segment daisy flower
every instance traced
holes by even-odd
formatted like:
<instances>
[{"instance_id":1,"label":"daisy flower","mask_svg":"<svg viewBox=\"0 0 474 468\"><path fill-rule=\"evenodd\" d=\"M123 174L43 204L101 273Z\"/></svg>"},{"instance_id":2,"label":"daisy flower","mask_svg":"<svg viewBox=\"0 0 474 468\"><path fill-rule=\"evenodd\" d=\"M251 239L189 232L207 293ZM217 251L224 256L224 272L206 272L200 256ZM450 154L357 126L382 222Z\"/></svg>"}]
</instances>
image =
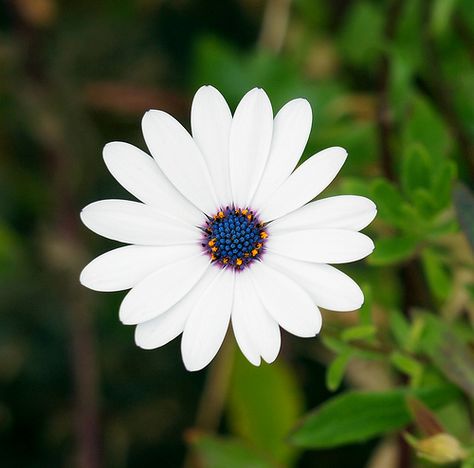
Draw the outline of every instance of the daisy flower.
<instances>
[{"instance_id":1,"label":"daisy flower","mask_svg":"<svg viewBox=\"0 0 474 468\"><path fill-rule=\"evenodd\" d=\"M119 317L124 324L135 325L135 341L140 348L153 349L164 345L181 334L181 350L185 368L195 371L204 368L218 352L230 323L241 351L252 364L259 365L262 359L270 363L276 359L281 344L280 327L299 337L312 337L319 333L322 321L319 307L336 311L357 310L363 302L363 292L353 280L331 265L361 260L373 251L374 243L359 231L372 221L376 213L375 203L364 197L343 195L313 201L331 182L344 164L347 154L343 148L334 147L320 151L296 167L309 137L312 121L311 107L306 99L295 99L284 105L274 117L269 98L262 89L252 89L241 100L233 116L223 96L212 86L203 86L194 97L191 113L192 136L171 115L159 110L147 111L142 120L143 136L152 157L130 144L115 141L106 145L102 154L108 169L121 185L140 201L104 200L89 204L81 213L82 222L98 235L130 245L117 248L96 258L83 269L80 280L83 285L97 291L130 290L120 305Z\"/></svg>"}]
</instances>

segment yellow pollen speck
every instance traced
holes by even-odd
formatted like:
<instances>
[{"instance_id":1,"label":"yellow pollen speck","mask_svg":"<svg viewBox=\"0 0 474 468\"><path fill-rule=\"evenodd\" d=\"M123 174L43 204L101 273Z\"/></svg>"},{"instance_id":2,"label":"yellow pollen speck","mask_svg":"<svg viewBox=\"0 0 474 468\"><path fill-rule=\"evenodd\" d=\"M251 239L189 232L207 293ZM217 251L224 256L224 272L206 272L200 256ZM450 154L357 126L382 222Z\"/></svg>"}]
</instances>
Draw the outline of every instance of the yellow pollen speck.
<instances>
[{"instance_id":1,"label":"yellow pollen speck","mask_svg":"<svg viewBox=\"0 0 474 468\"><path fill-rule=\"evenodd\" d=\"M241 266L243 262L241 258L237 258L236 263L236 265L240 266L240 264Z\"/></svg>"},{"instance_id":2,"label":"yellow pollen speck","mask_svg":"<svg viewBox=\"0 0 474 468\"><path fill-rule=\"evenodd\" d=\"M215 246L211 248L212 253L213 252L217 252L218 250L219 249Z\"/></svg>"},{"instance_id":3,"label":"yellow pollen speck","mask_svg":"<svg viewBox=\"0 0 474 468\"><path fill-rule=\"evenodd\" d=\"M262 239L266 239L268 236L268 235L265 231L261 231L260 236Z\"/></svg>"},{"instance_id":4,"label":"yellow pollen speck","mask_svg":"<svg viewBox=\"0 0 474 468\"><path fill-rule=\"evenodd\" d=\"M249 221L252 220L252 214L249 214L246 216Z\"/></svg>"},{"instance_id":5,"label":"yellow pollen speck","mask_svg":"<svg viewBox=\"0 0 474 468\"><path fill-rule=\"evenodd\" d=\"M211 256L211 260L216 260L217 257L213 254Z\"/></svg>"},{"instance_id":6,"label":"yellow pollen speck","mask_svg":"<svg viewBox=\"0 0 474 468\"><path fill-rule=\"evenodd\" d=\"M244 252L244 257L249 257L250 255L247 251L245 254Z\"/></svg>"},{"instance_id":7,"label":"yellow pollen speck","mask_svg":"<svg viewBox=\"0 0 474 468\"><path fill-rule=\"evenodd\" d=\"M223 260L223 263L226 264L227 264L229 260L226 256Z\"/></svg>"},{"instance_id":8,"label":"yellow pollen speck","mask_svg":"<svg viewBox=\"0 0 474 468\"><path fill-rule=\"evenodd\" d=\"M251 251L252 255L252 256L256 256L258 254L258 250L256 249L254 249Z\"/></svg>"},{"instance_id":9,"label":"yellow pollen speck","mask_svg":"<svg viewBox=\"0 0 474 468\"><path fill-rule=\"evenodd\" d=\"M243 209L242 212L243 215L247 215L248 211L247 209Z\"/></svg>"},{"instance_id":10,"label":"yellow pollen speck","mask_svg":"<svg viewBox=\"0 0 474 468\"><path fill-rule=\"evenodd\" d=\"M259 249L264 245L261 243L257 243L256 246L257 249Z\"/></svg>"},{"instance_id":11,"label":"yellow pollen speck","mask_svg":"<svg viewBox=\"0 0 474 468\"><path fill-rule=\"evenodd\" d=\"M211 239L208 243L209 246L212 247L215 245L216 239L214 238L215 239Z\"/></svg>"},{"instance_id":12,"label":"yellow pollen speck","mask_svg":"<svg viewBox=\"0 0 474 468\"><path fill-rule=\"evenodd\" d=\"M219 211L217 215L218 217L222 219L223 217L224 219L224 212L220 211Z\"/></svg>"}]
</instances>

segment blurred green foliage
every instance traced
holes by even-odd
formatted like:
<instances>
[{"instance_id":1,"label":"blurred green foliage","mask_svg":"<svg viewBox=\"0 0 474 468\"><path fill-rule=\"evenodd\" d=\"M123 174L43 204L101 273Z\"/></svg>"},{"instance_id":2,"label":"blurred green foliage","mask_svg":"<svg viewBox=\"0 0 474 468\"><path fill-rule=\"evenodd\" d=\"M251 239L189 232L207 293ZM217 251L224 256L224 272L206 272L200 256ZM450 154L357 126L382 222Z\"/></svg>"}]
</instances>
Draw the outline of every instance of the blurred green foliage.
<instances>
[{"instance_id":1,"label":"blurred green foliage","mask_svg":"<svg viewBox=\"0 0 474 468\"><path fill-rule=\"evenodd\" d=\"M0 309L0 465L7 467L163 467L248 468L332 466L350 468L420 467L452 461L450 466L474 467L473 411L474 387L474 279L472 250L474 246L474 19L471 0L341 0L333 2L314 0L143 0L103 1L11 0L0 5ZM275 111L290 98L307 97L314 110L314 126L303 159L326 146L344 146L350 156L336 183L324 194L361 194L375 200L379 215L367 232L376 240L376 250L367 262L344 267L364 288L366 301L359 313L326 313L321 337L308 341L284 335L282 353L275 364L254 369L237 351L226 354L215 368L194 375L183 370L177 342L150 353L134 347L132 330L121 325L116 317L121 295L97 295L78 285L79 270L93 256L110 248L112 243L88 234L77 221L80 208L92 200L127 195L106 172L99 153L104 143L119 139L144 147L138 121L147 108L163 108L188 125L191 95L204 83L218 87L234 109L242 94L257 85L268 92Z\"/></svg>"}]
</instances>

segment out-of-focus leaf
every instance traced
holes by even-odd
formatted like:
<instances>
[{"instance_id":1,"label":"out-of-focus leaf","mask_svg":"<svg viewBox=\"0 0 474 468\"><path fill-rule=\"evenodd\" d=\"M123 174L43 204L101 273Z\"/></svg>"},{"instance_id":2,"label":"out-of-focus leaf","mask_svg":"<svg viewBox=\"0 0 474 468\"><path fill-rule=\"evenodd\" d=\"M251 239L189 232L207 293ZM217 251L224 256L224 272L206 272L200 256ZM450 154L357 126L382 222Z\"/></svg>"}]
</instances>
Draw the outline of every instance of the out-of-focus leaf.
<instances>
[{"instance_id":1,"label":"out-of-focus leaf","mask_svg":"<svg viewBox=\"0 0 474 468\"><path fill-rule=\"evenodd\" d=\"M377 205L379 218L392 224L397 227L403 228L410 227L415 219L417 218L410 206L403 197L397 187L385 179L377 179L372 184L372 197Z\"/></svg>"},{"instance_id":2,"label":"out-of-focus leaf","mask_svg":"<svg viewBox=\"0 0 474 468\"><path fill-rule=\"evenodd\" d=\"M202 464L203 468L275 468L275 465L266 460L252 449L237 439L220 437L204 434L193 434L191 443L199 458Z\"/></svg>"},{"instance_id":3,"label":"out-of-focus leaf","mask_svg":"<svg viewBox=\"0 0 474 468\"><path fill-rule=\"evenodd\" d=\"M397 369L403 373L408 375L411 379L411 383L413 387L417 387L421 380L422 375L423 371L423 366L416 360L412 357L398 351L395 351L391 354L390 359L392 363Z\"/></svg>"},{"instance_id":4,"label":"out-of-focus leaf","mask_svg":"<svg viewBox=\"0 0 474 468\"><path fill-rule=\"evenodd\" d=\"M421 341L422 349L431 359L448 380L454 383L463 390L471 397L474 397L474 354L454 331L445 323L440 321L437 317L430 315L425 315L426 324L424 333Z\"/></svg>"},{"instance_id":5,"label":"out-of-focus leaf","mask_svg":"<svg viewBox=\"0 0 474 468\"><path fill-rule=\"evenodd\" d=\"M397 430L402 428L412 420L406 405L406 398L412 395L424 402L429 408L436 408L442 406L457 396L457 392L454 387L446 386L415 390L410 390L403 388L381 392L365 392L351 391L335 397L321 405L305 417L298 428L292 433L290 441L299 446L317 448L334 447L351 443L364 441L382 434Z\"/></svg>"},{"instance_id":6,"label":"out-of-focus leaf","mask_svg":"<svg viewBox=\"0 0 474 468\"><path fill-rule=\"evenodd\" d=\"M468 240L472 248L474 249L474 195L465 185L459 184L454 191L454 202L458 219L462 229Z\"/></svg>"},{"instance_id":7,"label":"out-of-focus leaf","mask_svg":"<svg viewBox=\"0 0 474 468\"><path fill-rule=\"evenodd\" d=\"M454 162L450 161L444 161L438 166L432 175L431 191L434 195L434 199L436 202L439 210L443 210L452 204L452 194L453 182L457 173L457 168Z\"/></svg>"},{"instance_id":8,"label":"out-of-focus leaf","mask_svg":"<svg viewBox=\"0 0 474 468\"><path fill-rule=\"evenodd\" d=\"M451 277L444 267L439 257L435 251L431 249L425 249L422 254L422 262L426 278L432 294L438 299L442 301L446 300L450 293L452 285Z\"/></svg>"},{"instance_id":9,"label":"out-of-focus leaf","mask_svg":"<svg viewBox=\"0 0 474 468\"><path fill-rule=\"evenodd\" d=\"M376 265L389 265L404 261L412 256L415 252L418 245L418 239L411 236L399 236L397 237L377 239L375 250L369 258L369 263Z\"/></svg>"},{"instance_id":10,"label":"out-of-focus leaf","mask_svg":"<svg viewBox=\"0 0 474 468\"><path fill-rule=\"evenodd\" d=\"M383 13L376 5L367 1L354 2L353 6L346 16L346 21L343 26L340 39L340 45L343 52L349 61L357 65L364 66L368 66L373 65L382 43ZM362 30L365 33L361 34Z\"/></svg>"},{"instance_id":11,"label":"out-of-focus leaf","mask_svg":"<svg viewBox=\"0 0 474 468\"><path fill-rule=\"evenodd\" d=\"M456 6L457 0L434 0L433 5L431 16L431 29L435 35L439 35L444 34L447 29L450 22Z\"/></svg>"},{"instance_id":12,"label":"out-of-focus leaf","mask_svg":"<svg viewBox=\"0 0 474 468\"><path fill-rule=\"evenodd\" d=\"M232 379L229 403L230 424L234 433L252 444L260 450L271 455L278 462L287 463L296 455L295 450L285 442L286 435L302 411L302 395L294 376L281 360L271 365L262 364L259 368L253 366L238 353Z\"/></svg>"},{"instance_id":13,"label":"out-of-focus leaf","mask_svg":"<svg viewBox=\"0 0 474 468\"><path fill-rule=\"evenodd\" d=\"M443 120L430 103L419 95L413 99L411 108L409 112L408 118L405 123L405 144L422 144L426 149L431 161L432 168L445 157L452 142L448 131Z\"/></svg>"},{"instance_id":14,"label":"out-of-focus leaf","mask_svg":"<svg viewBox=\"0 0 474 468\"><path fill-rule=\"evenodd\" d=\"M368 324L370 325L359 325L345 329L341 335L341 339L344 341L363 340L371 338L375 336L376 332L376 326Z\"/></svg>"},{"instance_id":15,"label":"out-of-focus leaf","mask_svg":"<svg viewBox=\"0 0 474 468\"><path fill-rule=\"evenodd\" d=\"M372 325L372 289L369 284L362 285L362 290L364 294L364 302L362 306L359 310L359 321L361 325Z\"/></svg>"},{"instance_id":16,"label":"out-of-focus leaf","mask_svg":"<svg viewBox=\"0 0 474 468\"><path fill-rule=\"evenodd\" d=\"M416 190L421 188L428 189L430 185L430 159L425 148L419 144L412 144L407 149L402 160L401 175L401 182L404 192L409 196L413 196Z\"/></svg>"},{"instance_id":17,"label":"out-of-focus leaf","mask_svg":"<svg viewBox=\"0 0 474 468\"><path fill-rule=\"evenodd\" d=\"M406 349L406 346L409 335L410 329L410 325L408 321L402 313L398 309L394 309L390 311L389 319L390 329L393 334L395 339L397 343L402 349Z\"/></svg>"},{"instance_id":18,"label":"out-of-focus leaf","mask_svg":"<svg viewBox=\"0 0 474 468\"><path fill-rule=\"evenodd\" d=\"M350 360L352 353L350 352L346 352L341 354L334 359L329 366L327 370L326 377L326 385L329 390L334 391L338 389L341 383L344 376L345 371Z\"/></svg>"}]
</instances>

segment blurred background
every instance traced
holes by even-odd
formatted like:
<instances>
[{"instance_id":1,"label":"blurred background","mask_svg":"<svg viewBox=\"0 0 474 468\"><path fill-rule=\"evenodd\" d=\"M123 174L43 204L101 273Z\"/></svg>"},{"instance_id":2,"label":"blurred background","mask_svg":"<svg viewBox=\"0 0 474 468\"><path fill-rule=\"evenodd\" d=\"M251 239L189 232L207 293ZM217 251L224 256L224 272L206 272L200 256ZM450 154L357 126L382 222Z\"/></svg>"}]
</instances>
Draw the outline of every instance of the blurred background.
<instances>
[{"instance_id":1,"label":"blurred background","mask_svg":"<svg viewBox=\"0 0 474 468\"><path fill-rule=\"evenodd\" d=\"M0 461L1 467L134 467L334 467L405 468L447 463L472 468L474 373L473 347L474 289L472 250L474 243L474 17L472 0L168 0L4 0L0 5ZM187 373L181 362L178 339L159 350L145 351L134 346L133 329L118 323L118 308L124 293L102 294L86 290L77 281L83 265L116 245L89 232L78 221L81 207L102 198L131 198L106 171L101 154L104 143L118 139L145 148L139 119L149 107L169 111L188 128L192 94L203 84L213 84L226 96L233 110L245 92L258 85L268 92L275 112L289 99L305 96L313 106L314 125L304 158L327 146L345 146L350 156L337 181L323 196L340 193L365 195L377 201L378 219L367 231L376 241L376 253L367 261L343 268L364 287L367 299L362 311L343 314L327 312L321 337L305 340L284 334L281 354L275 364L257 369L245 362L230 336L214 363L203 372Z\"/></svg>"}]
</instances>

